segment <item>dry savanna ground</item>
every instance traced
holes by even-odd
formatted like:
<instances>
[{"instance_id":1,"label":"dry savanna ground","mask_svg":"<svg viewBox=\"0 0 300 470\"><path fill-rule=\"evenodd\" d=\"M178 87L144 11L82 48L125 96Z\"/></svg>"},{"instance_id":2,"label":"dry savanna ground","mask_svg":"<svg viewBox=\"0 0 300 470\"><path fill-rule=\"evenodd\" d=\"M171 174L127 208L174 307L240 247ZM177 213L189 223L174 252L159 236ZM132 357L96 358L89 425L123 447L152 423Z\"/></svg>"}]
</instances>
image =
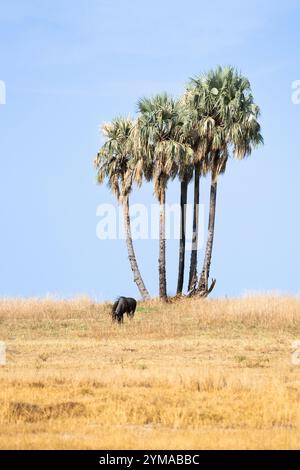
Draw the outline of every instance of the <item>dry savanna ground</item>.
<instances>
[{"instance_id":1,"label":"dry savanna ground","mask_svg":"<svg viewBox=\"0 0 300 470\"><path fill-rule=\"evenodd\" d=\"M67 301L43 300L0 300L0 339L7 343L7 365L0 368L0 449L132 449L239 448L243 449L300 448L300 367L291 363L291 343L300 337L300 299L262 296L228 300L184 300L165 305L158 302L140 303L134 322L126 320L123 326L113 325L109 315L109 306L94 304L87 299Z\"/></svg>"}]
</instances>

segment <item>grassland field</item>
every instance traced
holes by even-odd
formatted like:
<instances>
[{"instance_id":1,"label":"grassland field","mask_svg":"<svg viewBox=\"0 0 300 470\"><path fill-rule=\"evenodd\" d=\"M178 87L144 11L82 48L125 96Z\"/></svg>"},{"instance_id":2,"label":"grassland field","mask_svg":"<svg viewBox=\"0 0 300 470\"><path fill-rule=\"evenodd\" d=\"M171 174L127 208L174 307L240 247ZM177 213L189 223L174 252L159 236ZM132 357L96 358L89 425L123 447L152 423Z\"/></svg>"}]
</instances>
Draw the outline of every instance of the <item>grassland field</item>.
<instances>
[{"instance_id":1,"label":"grassland field","mask_svg":"<svg viewBox=\"0 0 300 470\"><path fill-rule=\"evenodd\" d=\"M126 317L123 326L112 324L109 304L96 304L85 298L64 301L50 299L0 300L0 340L5 341L7 348L7 365L0 367L0 449L300 449L300 367L291 363L292 342L300 338L300 299L296 297L270 296L251 296L237 299L186 299L166 304L155 300L139 303L135 318L131 323Z\"/></svg>"}]
</instances>

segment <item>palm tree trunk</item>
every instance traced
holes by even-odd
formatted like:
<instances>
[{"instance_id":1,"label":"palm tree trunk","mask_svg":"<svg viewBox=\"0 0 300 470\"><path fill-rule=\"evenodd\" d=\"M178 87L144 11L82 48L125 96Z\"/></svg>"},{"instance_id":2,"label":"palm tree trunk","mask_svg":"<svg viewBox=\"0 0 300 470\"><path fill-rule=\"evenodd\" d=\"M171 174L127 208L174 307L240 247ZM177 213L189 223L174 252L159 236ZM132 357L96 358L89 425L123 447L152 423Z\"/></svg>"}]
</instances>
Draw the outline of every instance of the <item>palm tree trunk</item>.
<instances>
[{"instance_id":1,"label":"palm tree trunk","mask_svg":"<svg viewBox=\"0 0 300 470\"><path fill-rule=\"evenodd\" d=\"M165 228L165 189L163 186L160 190L159 205L160 203L160 216L159 239L159 295L161 299L166 300L167 298L167 294L166 271L166 251Z\"/></svg>"},{"instance_id":2,"label":"palm tree trunk","mask_svg":"<svg viewBox=\"0 0 300 470\"><path fill-rule=\"evenodd\" d=\"M129 198L128 196L124 198L123 203L124 224L125 228L126 240L129 261L134 277L134 281L136 284L143 299L143 300L147 300L151 298L148 291L146 288L139 270L133 245L131 230L131 225L129 211Z\"/></svg>"},{"instance_id":3,"label":"palm tree trunk","mask_svg":"<svg viewBox=\"0 0 300 470\"><path fill-rule=\"evenodd\" d=\"M216 209L217 185L217 180L212 177L210 195L210 208L209 213L208 232L206 248L204 261L201 275L199 281L199 285L197 290L199 294L203 296L207 295L212 289L208 289L208 283L210 271L211 262L213 246L214 236L215 221ZM215 282L214 280L212 285L214 286Z\"/></svg>"},{"instance_id":4,"label":"palm tree trunk","mask_svg":"<svg viewBox=\"0 0 300 470\"><path fill-rule=\"evenodd\" d=\"M188 184L186 180L181 182L181 190L180 207L181 211L180 220L180 230L179 253L179 263L178 274L177 291L177 295L182 295L184 279L185 259L186 230L186 210L187 198Z\"/></svg>"},{"instance_id":5,"label":"palm tree trunk","mask_svg":"<svg viewBox=\"0 0 300 470\"><path fill-rule=\"evenodd\" d=\"M200 185L200 163L195 164L194 181L194 193L193 216L193 226L192 247L190 263L189 281L188 286L188 291L191 291L195 286L197 279L197 265L198 243L199 217L199 207Z\"/></svg>"}]
</instances>

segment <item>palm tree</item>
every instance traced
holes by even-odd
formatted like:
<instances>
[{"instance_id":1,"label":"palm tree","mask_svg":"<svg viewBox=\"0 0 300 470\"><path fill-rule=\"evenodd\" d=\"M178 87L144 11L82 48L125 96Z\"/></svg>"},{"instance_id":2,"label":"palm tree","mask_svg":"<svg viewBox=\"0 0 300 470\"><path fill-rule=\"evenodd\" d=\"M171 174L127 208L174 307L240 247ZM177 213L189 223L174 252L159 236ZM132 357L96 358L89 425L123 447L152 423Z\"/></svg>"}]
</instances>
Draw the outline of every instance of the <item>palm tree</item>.
<instances>
[{"instance_id":1,"label":"palm tree","mask_svg":"<svg viewBox=\"0 0 300 470\"><path fill-rule=\"evenodd\" d=\"M149 292L146 288L139 270L132 240L130 216L129 211L129 195L132 189L134 169L133 170L131 133L133 126L133 122L128 118L118 118L109 123L102 125L102 131L106 139L106 141L98 153L95 162L95 166L97 170L97 180L101 185L105 179L108 179L108 183L111 190L123 207L124 223L128 255L135 282L143 299L145 300L150 298Z\"/></svg>"},{"instance_id":2,"label":"palm tree","mask_svg":"<svg viewBox=\"0 0 300 470\"><path fill-rule=\"evenodd\" d=\"M197 280L197 267L198 245L199 219L199 212L200 190L201 162L200 161L196 161L194 167L194 189L193 212L193 222L192 241L192 245L190 263L189 277L188 286L188 292L190 292L194 287Z\"/></svg>"},{"instance_id":3,"label":"palm tree","mask_svg":"<svg viewBox=\"0 0 300 470\"><path fill-rule=\"evenodd\" d=\"M193 292L197 283L197 269L198 247L199 221L200 184L200 180L201 176L205 176L207 171L207 165L205 165L205 157L207 153L207 143L206 136L201 133L199 129L199 123L202 118L202 110L195 98L194 90L194 86L189 86L183 96L183 101L189 115L188 124L189 140L193 150L193 162L194 184L193 215L192 244L190 263L188 286L188 293Z\"/></svg>"},{"instance_id":4,"label":"palm tree","mask_svg":"<svg viewBox=\"0 0 300 470\"><path fill-rule=\"evenodd\" d=\"M140 115L137 121L136 144L138 159L139 162L143 161L142 166L137 165L136 170L136 179L140 182L142 173L145 175L146 179L152 178L154 183L154 193L159 202L160 208L159 233L159 295L161 299L167 300L166 263L165 215L166 191L168 180L176 177L179 162L190 157L192 153L192 149L184 140L180 132L183 125L180 103L171 98L166 94L157 95L152 98L141 98L138 103L138 108Z\"/></svg>"},{"instance_id":5,"label":"palm tree","mask_svg":"<svg viewBox=\"0 0 300 470\"><path fill-rule=\"evenodd\" d=\"M200 117L199 124L199 137L206 141L206 152L204 160L205 172L210 171L211 176L210 204L207 240L204 261L197 289L198 296L208 296L215 284L215 279L209 288L208 284L213 246L216 208L217 186L219 175L225 172L229 154L231 149L235 158L242 159L251 154L252 148L264 142L260 132L260 126L257 120L259 113L259 108L254 102L249 81L241 75L232 67L218 68L191 82L190 91L194 105L197 109Z\"/></svg>"},{"instance_id":6,"label":"palm tree","mask_svg":"<svg viewBox=\"0 0 300 470\"><path fill-rule=\"evenodd\" d=\"M180 182L180 228L179 251L178 273L177 288L176 294L181 297L184 283L185 259L186 235L186 211L188 190L188 186L192 178L193 172L193 167L189 162L187 165L180 163L184 166L181 172L179 169L178 174Z\"/></svg>"},{"instance_id":7,"label":"palm tree","mask_svg":"<svg viewBox=\"0 0 300 470\"><path fill-rule=\"evenodd\" d=\"M216 281L214 278L209 288L208 285L214 238L215 220L216 209L217 187L218 177L220 174L225 172L226 168L227 157L226 152L222 155L218 150L214 153L212 153L211 164L211 176L210 199L209 217L208 226L208 231L205 255L203 266L197 289L197 294L203 297L208 296L215 286Z\"/></svg>"},{"instance_id":8,"label":"palm tree","mask_svg":"<svg viewBox=\"0 0 300 470\"><path fill-rule=\"evenodd\" d=\"M189 109L185 104L184 99L180 99L177 106L176 129L176 140L182 144L181 151L177 156L176 162L177 168L177 173L180 183L180 230L179 249L178 272L176 295L181 297L184 283L185 261L186 233L186 210L187 204L188 186L193 176L193 170L194 152L192 146L193 142L192 129L191 127L192 123Z\"/></svg>"},{"instance_id":9,"label":"palm tree","mask_svg":"<svg viewBox=\"0 0 300 470\"><path fill-rule=\"evenodd\" d=\"M177 290L176 292L178 296L182 295L184 281L185 261L186 231L186 210L187 202L188 186L193 177L194 161L195 155L194 157L193 145L192 122L190 112L183 99L181 99L180 104L181 124L178 126L177 139L186 145L186 151L180 158L177 163L178 171L178 177L180 181L180 229L179 252Z\"/></svg>"}]
</instances>

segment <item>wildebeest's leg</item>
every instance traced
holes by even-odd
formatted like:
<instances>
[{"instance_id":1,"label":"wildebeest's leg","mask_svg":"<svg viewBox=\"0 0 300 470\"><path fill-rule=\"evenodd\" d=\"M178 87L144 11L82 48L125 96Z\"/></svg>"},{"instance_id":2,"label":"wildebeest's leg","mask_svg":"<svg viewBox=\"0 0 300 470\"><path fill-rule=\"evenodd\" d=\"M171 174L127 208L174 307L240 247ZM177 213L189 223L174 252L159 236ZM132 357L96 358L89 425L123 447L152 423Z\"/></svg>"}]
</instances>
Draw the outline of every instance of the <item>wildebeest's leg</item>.
<instances>
[{"instance_id":1,"label":"wildebeest's leg","mask_svg":"<svg viewBox=\"0 0 300 470\"><path fill-rule=\"evenodd\" d=\"M126 310L125 303L125 299L122 297L120 297L116 308L115 311L115 315L116 319L119 324L123 323L123 316Z\"/></svg>"},{"instance_id":2,"label":"wildebeest's leg","mask_svg":"<svg viewBox=\"0 0 300 470\"><path fill-rule=\"evenodd\" d=\"M118 317L115 312L112 314L112 320L115 324L116 321L118 321Z\"/></svg>"},{"instance_id":3,"label":"wildebeest's leg","mask_svg":"<svg viewBox=\"0 0 300 470\"><path fill-rule=\"evenodd\" d=\"M128 311L127 312L128 317L132 319L134 316L136 308L136 300L132 298L127 298Z\"/></svg>"}]
</instances>

